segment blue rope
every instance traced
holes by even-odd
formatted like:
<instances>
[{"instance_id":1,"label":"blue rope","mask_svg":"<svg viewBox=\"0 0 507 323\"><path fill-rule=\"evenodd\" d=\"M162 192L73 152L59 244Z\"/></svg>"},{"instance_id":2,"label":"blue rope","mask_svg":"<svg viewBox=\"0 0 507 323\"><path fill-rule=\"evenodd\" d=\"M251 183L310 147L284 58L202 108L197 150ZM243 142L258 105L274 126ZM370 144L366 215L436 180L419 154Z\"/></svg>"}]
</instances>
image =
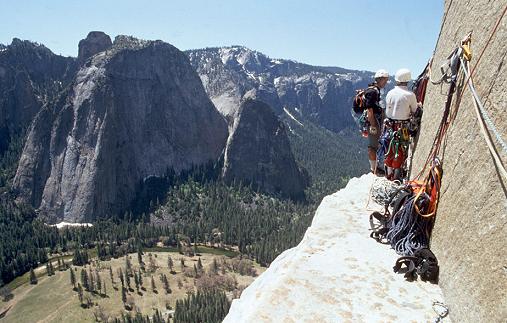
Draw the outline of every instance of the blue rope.
<instances>
[{"instance_id":1,"label":"blue rope","mask_svg":"<svg viewBox=\"0 0 507 323\"><path fill-rule=\"evenodd\" d=\"M402 206L389 220L387 224L389 230L386 236L392 247L398 254L405 256L412 256L416 250L423 248L428 248L429 244L431 230L433 222L432 218L424 218L413 213L415 196L413 194L409 197L407 197ZM427 194L422 196L419 200L425 202L423 209L428 205L429 197Z\"/></svg>"}]
</instances>

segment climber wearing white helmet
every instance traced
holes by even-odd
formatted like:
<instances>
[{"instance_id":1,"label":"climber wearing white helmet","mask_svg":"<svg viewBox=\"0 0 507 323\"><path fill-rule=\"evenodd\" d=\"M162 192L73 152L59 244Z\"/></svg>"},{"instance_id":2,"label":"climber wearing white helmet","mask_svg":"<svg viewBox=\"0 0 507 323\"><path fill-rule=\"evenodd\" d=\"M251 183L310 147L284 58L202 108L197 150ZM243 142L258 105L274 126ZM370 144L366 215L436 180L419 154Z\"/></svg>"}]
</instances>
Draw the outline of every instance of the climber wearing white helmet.
<instances>
[{"instance_id":1,"label":"climber wearing white helmet","mask_svg":"<svg viewBox=\"0 0 507 323\"><path fill-rule=\"evenodd\" d=\"M370 126L368 133L368 154L371 171L381 176L384 172L381 165L377 165L377 153L382 122L382 117L383 111L380 105L380 91L388 83L389 74L385 69L381 69L376 72L374 77L375 81L369 85L364 94L365 100L365 106L367 110L367 118Z\"/></svg>"},{"instance_id":2,"label":"climber wearing white helmet","mask_svg":"<svg viewBox=\"0 0 507 323\"><path fill-rule=\"evenodd\" d=\"M402 175L402 168L407 156L410 139L408 132L408 127L411 116L417 111L418 103L415 94L408 89L408 83L411 79L411 71L405 68L397 70L395 75L396 87L389 91L386 97L386 119L384 123L384 130L382 138L389 137L389 144L385 159L385 164L387 167L387 178L392 179L400 179Z\"/></svg>"}]
</instances>

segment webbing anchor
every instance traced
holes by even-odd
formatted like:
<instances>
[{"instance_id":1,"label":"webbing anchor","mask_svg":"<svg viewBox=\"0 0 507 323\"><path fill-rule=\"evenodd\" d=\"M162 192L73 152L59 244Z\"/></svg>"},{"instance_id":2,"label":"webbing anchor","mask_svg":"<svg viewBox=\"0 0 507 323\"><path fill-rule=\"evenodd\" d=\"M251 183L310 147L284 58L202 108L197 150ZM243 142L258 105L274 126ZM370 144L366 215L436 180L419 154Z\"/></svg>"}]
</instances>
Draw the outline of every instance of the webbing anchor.
<instances>
[{"instance_id":1,"label":"webbing anchor","mask_svg":"<svg viewBox=\"0 0 507 323\"><path fill-rule=\"evenodd\" d=\"M472 52L470 47L472 31L470 31L467 35L461 42L461 48L463 49L463 53L462 53L465 60L470 61L472 57Z\"/></svg>"}]
</instances>

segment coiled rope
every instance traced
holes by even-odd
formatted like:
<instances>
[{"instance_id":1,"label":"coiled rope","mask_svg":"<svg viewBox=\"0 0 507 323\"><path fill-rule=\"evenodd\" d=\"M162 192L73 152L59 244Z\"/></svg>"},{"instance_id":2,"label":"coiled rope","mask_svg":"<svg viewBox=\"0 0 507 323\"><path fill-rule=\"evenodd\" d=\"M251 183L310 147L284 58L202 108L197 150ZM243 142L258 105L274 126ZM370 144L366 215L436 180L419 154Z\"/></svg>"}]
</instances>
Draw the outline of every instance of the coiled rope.
<instances>
[{"instance_id":1,"label":"coiled rope","mask_svg":"<svg viewBox=\"0 0 507 323\"><path fill-rule=\"evenodd\" d=\"M371 191L371 197L377 204L382 205L386 205L391 199L392 195L396 193L399 189L403 187L399 181L390 181L382 177L379 177L374 180Z\"/></svg>"},{"instance_id":2,"label":"coiled rope","mask_svg":"<svg viewBox=\"0 0 507 323\"><path fill-rule=\"evenodd\" d=\"M386 236L392 247L399 255L408 256L414 255L414 252L422 248L427 248L429 245L429 231L430 233L433 225L433 218L426 218L418 216L413 216L413 211L416 200L416 196L409 196L399 211L391 217L388 223L389 230Z\"/></svg>"}]
</instances>

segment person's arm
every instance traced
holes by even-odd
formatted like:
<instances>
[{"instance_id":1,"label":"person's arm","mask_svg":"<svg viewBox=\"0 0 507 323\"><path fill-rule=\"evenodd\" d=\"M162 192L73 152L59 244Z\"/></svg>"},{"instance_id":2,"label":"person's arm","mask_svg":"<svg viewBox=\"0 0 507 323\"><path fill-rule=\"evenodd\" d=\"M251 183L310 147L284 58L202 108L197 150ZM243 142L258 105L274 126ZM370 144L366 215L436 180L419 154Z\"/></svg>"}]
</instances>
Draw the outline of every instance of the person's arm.
<instances>
[{"instance_id":1,"label":"person's arm","mask_svg":"<svg viewBox=\"0 0 507 323\"><path fill-rule=\"evenodd\" d=\"M367 117L368 121L370 124L370 131L373 135L374 134L378 131L379 127L379 126L374 114L374 108L377 106L378 96L379 95L376 89L373 89L366 92L365 95L367 111Z\"/></svg>"},{"instance_id":2,"label":"person's arm","mask_svg":"<svg viewBox=\"0 0 507 323\"><path fill-rule=\"evenodd\" d=\"M413 115L416 111L419 106L423 107L421 106L423 105L419 102L417 102L417 98L416 98L415 94L412 94L411 96L411 100L410 105L411 115Z\"/></svg>"},{"instance_id":3,"label":"person's arm","mask_svg":"<svg viewBox=\"0 0 507 323\"><path fill-rule=\"evenodd\" d=\"M379 128L379 126L376 119L374 115L373 108L368 108L367 111L367 115L368 121L370 125L370 130L369 128L370 133L375 134L376 134Z\"/></svg>"}]
</instances>

